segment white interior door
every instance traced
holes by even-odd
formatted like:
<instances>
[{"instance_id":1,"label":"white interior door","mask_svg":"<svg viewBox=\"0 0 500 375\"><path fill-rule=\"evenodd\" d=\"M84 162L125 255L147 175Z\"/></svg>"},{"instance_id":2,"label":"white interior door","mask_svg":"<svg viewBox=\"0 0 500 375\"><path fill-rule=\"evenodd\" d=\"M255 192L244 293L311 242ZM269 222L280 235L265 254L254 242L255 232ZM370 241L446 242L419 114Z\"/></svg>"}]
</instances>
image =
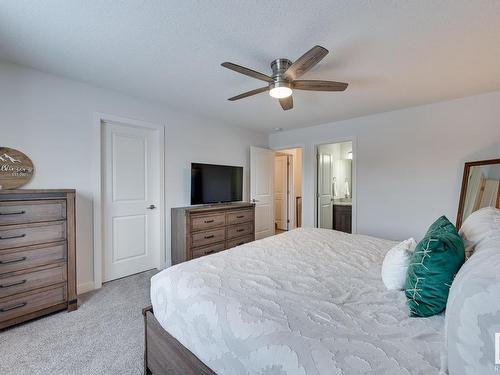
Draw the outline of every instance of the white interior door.
<instances>
[{"instance_id":1,"label":"white interior door","mask_svg":"<svg viewBox=\"0 0 500 375\"><path fill-rule=\"evenodd\" d=\"M251 201L255 203L255 238L260 239L274 234L275 230L274 223L274 200L273 196L274 184L274 153L272 150L255 147L251 147L250 152L250 195Z\"/></svg>"},{"instance_id":2,"label":"white interior door","mask_svg":"<svg viewBox=\"0 0 500 375\"><path fill-rule=\"evenodd\" d=\"M332 189L333 179L332 181L333 156L331 153L321 152L318 151L318 177L317 186L318 190L317 195L318 203L317 201L318 213L318 228L333 229L333 202Z\"/></svg>"},{"instance_id":3,"label":"white interior door","mask_svg":"<svg viewBox=\"0 0 500 375\"><path fill-rule=\"evenodd\" d=\"M295 180L294 161L294 155L288 155L288 206L287 204L288 210L288 221L287 230L290 230L296 228L295 215L296 210L295 193L294 195L295 189L295 183L294 178Z\"/></svg>"},{"instance_id":4,"label":"white interior door","mask_svg":"<svg viewBox=\"0 0 500 375\"><path fill-rule=\"evenodd\" d=\"M104 255L103 280L107 281L155 268L159 265L161 246L161 213L159 208L161 195L160 150L160 137L159 130L135 127L114 123L104 123L103 136L103 187Z\"/></svg>"},{"instance_id":5,"label":"white interior door","mask_svg":"<svg viewBox=\"0 0 500 375\"><path fill-rule=\"evenodd\" d=\"M288 230L288 156L286 155L276 155L274 159L275 163L274 176L274 200L275 204L274 208L276 228L283 230Z\"/></svg>"}]
</instances>

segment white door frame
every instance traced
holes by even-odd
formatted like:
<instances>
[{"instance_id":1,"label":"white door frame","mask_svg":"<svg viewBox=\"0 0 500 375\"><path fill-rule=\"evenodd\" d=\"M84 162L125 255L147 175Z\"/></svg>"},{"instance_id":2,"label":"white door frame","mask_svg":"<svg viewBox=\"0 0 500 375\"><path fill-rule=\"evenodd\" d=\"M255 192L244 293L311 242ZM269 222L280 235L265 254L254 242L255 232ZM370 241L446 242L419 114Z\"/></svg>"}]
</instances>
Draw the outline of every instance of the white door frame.
<instances>
[{"instance_id":1,"label":"white door frame","mask_svg":"<svg viewBox=\"0 0 500 375\"><path fill-rule=\"evenodd\" d=\"M94 289L98 289L102 286L103 274L103 210L102 199L103 195L102 186L102 161L103 147L102 143L103 139L102 131L104 122L110 122L121 123L128 126L158 130L160 137L160 165L158 173L160 174L160 200L158 207L161 213L160 218L160 255L158 259L157 269L162 269L165 265L165 195L165 126L163 125L102 113L95 113L94 117L93 142L93 175L94 179L93 204L93 241Z\"/></svg>"},{"instance_id":2,"label":"white door frame","mask_svg":"<svg viewBox=\"0 0 500 375\"><path fill-rule=\"evenodd\" d=\"M318 207L316 195L318 187L317 184L318 177L317 158L316 156L319 146L328 144L348 142L352 142L352 149L353 155L351 171L352 171L352 232L353 234L357 233L357 138L353 136L351 137L341 137L327 140L323 140L319 143L314 143L312 149L312 154L311 156L314 161L314 186L313 190L314 196L314 226L317 227L318 223Z\"/></svg>"}]
</instances>

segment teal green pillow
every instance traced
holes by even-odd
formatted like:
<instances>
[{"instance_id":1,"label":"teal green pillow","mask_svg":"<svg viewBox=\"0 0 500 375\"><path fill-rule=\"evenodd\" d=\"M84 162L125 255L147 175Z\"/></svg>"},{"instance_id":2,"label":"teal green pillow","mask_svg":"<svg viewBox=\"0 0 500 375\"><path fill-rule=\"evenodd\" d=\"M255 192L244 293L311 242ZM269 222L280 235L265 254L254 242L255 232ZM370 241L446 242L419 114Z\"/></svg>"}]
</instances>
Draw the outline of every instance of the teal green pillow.
<instances>
[{"instance_id":1,"label":"teal green pillow","mask_svg":"<svg viewBox=\"0 0 500 375\"><path fill-rule=\"evenodd\" d=\"M418 244L410 261L405 286L405 292L411 317L427 317L440 313L445 309L450 287L455 276L465 259L465 255L463 242L455 227L445 216L441 216L429 228L425 236Z\"/></svg>"}]
</instances>

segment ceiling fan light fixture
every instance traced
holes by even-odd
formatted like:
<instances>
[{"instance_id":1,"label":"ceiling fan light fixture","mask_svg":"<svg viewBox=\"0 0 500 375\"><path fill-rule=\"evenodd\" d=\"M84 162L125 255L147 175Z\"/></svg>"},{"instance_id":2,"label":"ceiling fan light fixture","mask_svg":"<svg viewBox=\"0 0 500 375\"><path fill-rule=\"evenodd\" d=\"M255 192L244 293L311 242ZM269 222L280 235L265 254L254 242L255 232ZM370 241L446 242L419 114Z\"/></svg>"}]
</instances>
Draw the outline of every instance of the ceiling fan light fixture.
<instances>
[{"instance_id":1,"label":"ceiling fan light fixture","mask_svg":"<svg viewBox=\"0 0 500 375\"><path fill-rule=\"evenodd\" d=\"M291 89L288 87L274 87L276 88L272 88L269 92L270 96L271 96L274 98L280 99L288 97L291 95L292 95L292 89Z\"/></svg>"}]
</instances>

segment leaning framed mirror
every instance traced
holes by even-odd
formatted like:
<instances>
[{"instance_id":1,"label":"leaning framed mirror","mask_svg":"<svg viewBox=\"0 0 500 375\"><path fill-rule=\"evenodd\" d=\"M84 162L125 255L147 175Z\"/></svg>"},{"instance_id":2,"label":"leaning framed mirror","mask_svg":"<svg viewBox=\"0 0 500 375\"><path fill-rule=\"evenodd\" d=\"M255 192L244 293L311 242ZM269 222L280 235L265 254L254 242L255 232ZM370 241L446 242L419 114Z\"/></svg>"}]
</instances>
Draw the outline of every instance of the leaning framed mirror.
<instances>
[{"instance_id":1,"label":"leaning framed mirror","mask_svg":"<svg viewBox=\"0 0 500 375\"><path fill-rule=\"evenodd\" d=\"M484 207L493 207L500 208L500 159L485 160L465 163L456 225L458 230L462 224L470 214Z\"/></svg>"}]
</instances>

